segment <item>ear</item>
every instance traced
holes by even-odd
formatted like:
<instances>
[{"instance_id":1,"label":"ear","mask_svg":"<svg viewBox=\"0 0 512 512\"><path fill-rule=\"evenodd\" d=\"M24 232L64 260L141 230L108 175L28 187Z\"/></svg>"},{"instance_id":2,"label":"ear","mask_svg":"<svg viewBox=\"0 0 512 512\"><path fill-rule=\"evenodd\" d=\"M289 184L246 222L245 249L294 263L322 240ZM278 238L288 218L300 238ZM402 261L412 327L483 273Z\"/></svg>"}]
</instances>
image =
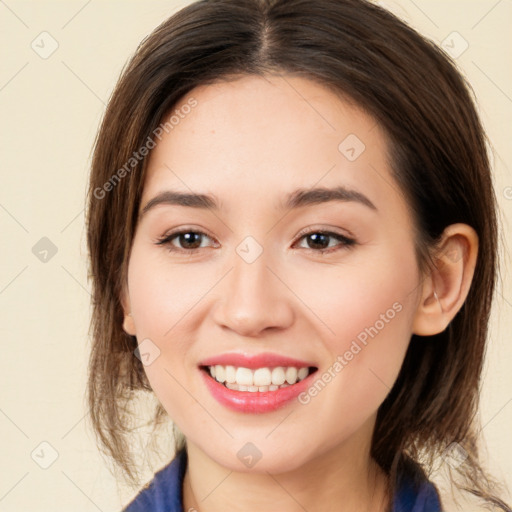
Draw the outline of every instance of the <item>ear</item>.
<instances>
[{"instance_id":1,"label":"ear","mask_svg":"<svg viewBox=\"0 0 512 512\"><path fill-rule=\"evenodd\" d=\"M478 249L478 236L473 228L465 224L458 223L448 226L444 231L435 252L432 256L433 264L424 277L420 301L413 322L413 333L422 336L428 336L440 333L445 330L462 306L468 294L473 277L477 259Z\"/></svg>"},{"instance_id":2,"label":"ear","mask_svg":"<svg viewBox=\"0 0 512 512\"><path fill-rule=\"evenodd\" d=\"M135 337L136 333L135 324L132 317L131 310L128 288L126 284L124 284L120 299L122 306L124 314L123 329L126 333Z\"/></svg>"}]
</instances>

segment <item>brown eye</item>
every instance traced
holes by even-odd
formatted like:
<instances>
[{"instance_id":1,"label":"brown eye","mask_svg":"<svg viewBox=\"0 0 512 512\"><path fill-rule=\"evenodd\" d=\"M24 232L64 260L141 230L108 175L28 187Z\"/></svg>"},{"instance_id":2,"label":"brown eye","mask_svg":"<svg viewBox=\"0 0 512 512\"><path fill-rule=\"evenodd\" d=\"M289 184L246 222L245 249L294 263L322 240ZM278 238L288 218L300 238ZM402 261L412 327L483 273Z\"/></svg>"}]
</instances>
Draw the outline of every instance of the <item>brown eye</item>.
<instances>
[{"instance_id":1,"label":"brown eye","mask_svg":"<svg viewBox=\"0 0 512 512\"><path fill-rule=\"evenodd\" d=\"M205 238L211 238L203 232L190 230L183 230L181 231L175 232L165 236L156 242L157 245L166 245L170 252L171 251L192 253L202 248L207 247L207 245L201 245Z\"/></svg>"},{"instance_id":2,"label":"brown eye","mask_svg":"<svg viewBox=\"0 0 512 512\"><path fill-rule=\"evenodd\" d=\"M353 246L356 241L338 233L322 231L312 231L304 234L299 239L299 241L304 240L306 241L307 247L301 246L304 248L309 249L315 252L326 253Z\"/></svg>"},{"instance_id":3,"label":"brown eye","mask_svg":"<svg viewBox=\"0 0 512 512\"><path fill-rule=\"evenodd\" d=\"M179 242L182 248L189 249L194 249L200 247L202 234L194 232L188 232L180 234L175 237Z\"/></svg>"}]
</instances>

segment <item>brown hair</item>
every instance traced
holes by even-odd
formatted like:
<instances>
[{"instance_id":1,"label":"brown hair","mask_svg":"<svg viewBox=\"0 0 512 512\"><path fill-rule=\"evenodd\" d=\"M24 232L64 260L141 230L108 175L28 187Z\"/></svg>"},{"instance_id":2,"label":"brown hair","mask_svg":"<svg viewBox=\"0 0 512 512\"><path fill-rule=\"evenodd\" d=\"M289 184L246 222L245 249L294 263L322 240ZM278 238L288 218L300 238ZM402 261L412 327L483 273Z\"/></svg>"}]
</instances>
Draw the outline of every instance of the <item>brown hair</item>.
<instances>
[{"instance_id":1,"label":"brown hair","mask_svg":"<svg viewBox=\"0 0 512 512\"><path fill-rule=\"evenodd\" d=\"M467 84L447 57L438 48L387 11L364 0L204 0L188 5L159 26L144 40L124 70L110 100L95 143L88 200L87 223L93 294L93 340L89 368L88 398L92 424L102 446L133 483L135 472L131 450L128 404L138 390L151 390L140 361L134 354L138 341L124 332L120 292L125 280L148 158L131 160L178 101L197 86L247 75L289 73L309 78L351 99L375 117L389 136L395 178L406 196L416 219L419 262L423 268L445 227L457 221L471 225L479 236L479 255L468 299L445 331L426 340L413 335L398 379L378 412L372 444L372 456L390 476L391 483L411 458L428 470L451 442L462 448L468 456L458 468L460 487L507 511L511 509L497 497L479 461L477 449L479 385L497 268L497 231L496 208L484 134ZM153 419L156 425L166 414L159 403Z\"/></svg>"}]
</instances>

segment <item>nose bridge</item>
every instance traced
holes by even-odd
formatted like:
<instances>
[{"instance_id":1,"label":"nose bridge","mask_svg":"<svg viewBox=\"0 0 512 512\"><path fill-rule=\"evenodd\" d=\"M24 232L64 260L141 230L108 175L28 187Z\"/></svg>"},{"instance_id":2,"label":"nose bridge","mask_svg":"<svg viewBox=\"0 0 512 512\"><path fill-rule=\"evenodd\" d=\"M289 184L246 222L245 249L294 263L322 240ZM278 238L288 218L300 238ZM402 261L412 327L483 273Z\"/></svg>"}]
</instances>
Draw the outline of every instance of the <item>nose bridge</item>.
<instances>
[{"instance_id":1,"label":"nose bridge","mask_svg":"<svg viewBox=\"0 0 512 512\"><path fill-rule=\"evenodd\" d=\"M240 334L253 336L270 327L281 328L288 326L293 320L292 306L286 292L286 288L268 267L271 263L269 255L253 237L246 237L237 247L230 261L231 270L225 280L225 288L220 301L221 303L217 308L216 319L217 323L236 331Z\"/></svg>"}]
</instances>

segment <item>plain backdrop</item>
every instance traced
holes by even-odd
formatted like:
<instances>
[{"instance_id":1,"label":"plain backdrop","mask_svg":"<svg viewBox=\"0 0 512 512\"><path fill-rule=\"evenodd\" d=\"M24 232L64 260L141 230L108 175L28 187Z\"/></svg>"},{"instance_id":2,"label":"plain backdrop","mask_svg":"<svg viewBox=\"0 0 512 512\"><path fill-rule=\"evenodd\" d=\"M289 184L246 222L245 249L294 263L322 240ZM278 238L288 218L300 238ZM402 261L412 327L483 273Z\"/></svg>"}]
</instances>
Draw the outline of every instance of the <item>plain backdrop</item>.
<instances>
[{"instance_id":1,"label":"plain backdrop","mask_svg":"<svg viewBox=\"0 0 512 512\"><path fill-rule=\"evenodd\" d=\"M92 143L105 106L121 70L141 40L161 22L189 2L165 1L0 1L0 94L1 150L0 222L1 234L0 269L0 336L3 356L0 360L0 512L72 510L78 512L121 510L135 492L116 480L100 455L87 422L88 411L84 400L87 361L90 347L88 333L90 302L84 224L85 195ZM491 144L496 191L501 211L503 238L510 238L512 213L512 152L510 140L512 113L512 73L510 63L512 44L512 0L389 0L381 3L453 54L458 65L472 85ZM510 264L507 248L503 247L502 280L497 294L483 382L481 415L488 467L512 489L512 342L512 302ZM162 463L172 455L171 451L160 454Z\"/></svg>"}]
</instances>

